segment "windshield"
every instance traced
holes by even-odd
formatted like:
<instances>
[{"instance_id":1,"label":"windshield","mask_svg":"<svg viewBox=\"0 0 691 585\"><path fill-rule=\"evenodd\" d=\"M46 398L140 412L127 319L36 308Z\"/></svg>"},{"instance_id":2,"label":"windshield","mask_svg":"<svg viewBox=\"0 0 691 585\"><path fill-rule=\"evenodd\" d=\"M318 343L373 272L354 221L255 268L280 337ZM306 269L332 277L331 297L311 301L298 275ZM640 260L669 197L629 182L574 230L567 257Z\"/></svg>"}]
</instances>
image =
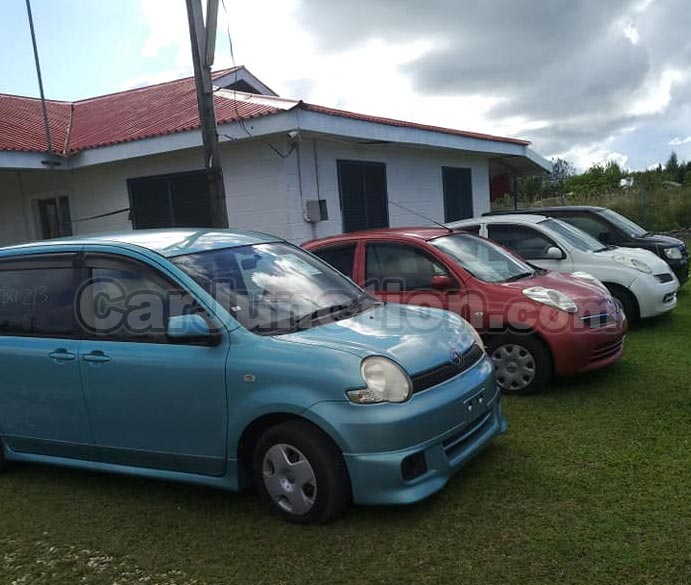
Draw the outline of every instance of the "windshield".
<instances>
[{"instance_id":1,"label":"windshield","mask_svg":"<svg viewBox=\"0 0 691 585\"><path fill-rule=\"evenodd\" d=\"M465 234L457 234L438 238L429 243L441 250L475 277L482 281L492 283L512 281L532 276L535 272L532 267L512 255L499 246L485 239Z\"/></svg>"},{"instance_id":2,"label":"windshield","mask_svg":"<svg viewBox=\"0 0 691 585\"><path fill-rule=\"evenodd\" d=\"M550 218L538 223L544 228L547 228L562 240L581 251L588 252L598 252L609 248L603 247L602 243L578 228L557 219Z\"/></svg>"},{"instance_id":3,"label":"windshield","mask_svg":"<svg viewBox=\"0 0 691 585\"><path fill-rule=\"evenodd\" d=\"M324 262L291 245L283 243L268 243L255 245L215 250L177 257L172 260L205 289L246 329L262 335L277 335L311 327L355 314L374 304L375 300Z\"/></svg>"},{"instance_id":4,"label":"windshield","mask_svg":"<svg viewBox=\"0 0 691 585\"><path fill-rule=\"evenodd\" d=\"M626 217L616 212L609 209L598 210L598 213L622 231L632 237L643 237L648 233L645 229Z\"/></svg>"}]
</instances>

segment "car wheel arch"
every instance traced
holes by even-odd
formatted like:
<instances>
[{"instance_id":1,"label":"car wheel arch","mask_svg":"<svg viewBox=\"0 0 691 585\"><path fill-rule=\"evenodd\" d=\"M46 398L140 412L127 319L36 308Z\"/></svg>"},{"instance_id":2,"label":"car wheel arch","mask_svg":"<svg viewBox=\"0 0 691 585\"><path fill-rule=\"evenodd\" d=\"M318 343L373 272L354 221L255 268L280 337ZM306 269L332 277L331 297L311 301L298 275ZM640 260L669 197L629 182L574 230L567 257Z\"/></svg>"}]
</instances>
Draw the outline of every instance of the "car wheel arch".
<instances>
[{"instance_id":1,"label":"car wheel arch","mask_svg":"<svg viewBox=\"0 0 691 585\"><path fill-rule=\"evenodd\" d=\"M640 318L640 304L635 294L628 288L620 284L607 281L603 281L603 283L613 296L621 295L629 298L634 310L634 315L626 315L630 323L636 323Z\"/></svg>"},{"instance_id":2,"label":"car wheel arch","mask_svg":"<svg viewBox=\"0 0 691 585\"><path fill-rule=\"evenodd\" d=\"M343 444L321 425L307 417L298 414L286 412L275 412L262 415L256 418L245 427L239 437L236 450L238 469L238 476L246 479L241 484L247 485L251 476L251 469L254 450L261 436L271 427L290 421L297 421L307 423L324 436L328 440L342 453L344 452Z\"/></svg>"}]
</instances>

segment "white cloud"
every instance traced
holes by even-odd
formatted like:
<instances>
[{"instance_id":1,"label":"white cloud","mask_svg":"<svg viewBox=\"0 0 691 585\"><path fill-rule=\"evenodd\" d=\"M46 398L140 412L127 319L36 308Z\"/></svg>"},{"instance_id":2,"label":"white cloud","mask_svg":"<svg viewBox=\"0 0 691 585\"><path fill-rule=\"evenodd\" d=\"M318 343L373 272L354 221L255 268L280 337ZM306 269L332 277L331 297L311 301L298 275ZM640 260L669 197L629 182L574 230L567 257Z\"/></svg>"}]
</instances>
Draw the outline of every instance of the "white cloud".
<instances>
[{"instance_id":1,"label":"white cloud","mask_svg":"<svg viewBox=\"0 0 691 585\"><path fill-rule=\"evenodd\" d=\"M635 116L645 116L659 113L665 110L670 103L672 90L677 85L683 82L687 77L687 73L674 69L667 69L662 72L657 80L653 81L642 88L641 94L635 98L629 113Z\"/></svg>"},{"instance_id":2,"label":"white cloud","mask_svg":"<svg viewBox=\"0 0 691 585\"><path fill-rule=\"evenodd\" d=\"M565 152L558 155L561 158L571 161L579 171L584 171L596 164L600 164L604 165L610 162L615 162L623 169L628 168L628 156L622 153L610 150L600 145L591 146L575 147Z\"/></svg>"},{"instance_id":3,"label":"white cloud","mask_svg":"<svg viewBox=\"0 0 691 585\"><path fill-rule=\"evenodd\" d=\"M142 18L149 32L141 51L143 57L156 57L164 49L171 47L176 50L176 65L183 65L191 64L190 52L189 33L185 2L181 0L141 0L141 10Z\"/></svg>"},{"instance_id":4,"label":"white cloud","mask_svg":"<svg viewBox=\"0 0 691 585\"><path fill-rule=\"evenodd\" d=\"M670 147L671 146L680 146L686 144L691 143L691 136L685 137L687 138L676 137L669 142Z\"/></svg>"}]
</instances>

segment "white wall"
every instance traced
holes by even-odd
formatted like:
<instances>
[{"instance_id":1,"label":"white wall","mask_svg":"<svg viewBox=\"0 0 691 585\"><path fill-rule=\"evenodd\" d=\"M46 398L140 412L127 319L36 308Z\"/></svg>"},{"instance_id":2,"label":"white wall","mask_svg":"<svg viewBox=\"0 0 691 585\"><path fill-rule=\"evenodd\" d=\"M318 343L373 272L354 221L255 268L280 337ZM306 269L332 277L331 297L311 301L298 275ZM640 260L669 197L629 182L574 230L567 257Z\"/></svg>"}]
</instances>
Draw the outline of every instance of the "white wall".
<instances>
[{"instance_id":1,"label":"white wall","mask_svg":"<svg viewBox=\"0 0 691 585\"><path fill-rule=\"evenodd\" d=\"M439 222L444 221L442 175L442 165L472 168L474 214L478 215L489 209L488 157L447 150L394 145L362 145L320 138L316 141L316 160L313 138L304 137L297 149L284 159L263 142L246 140L221 144L230 226L267 232L298 243L314 238L340 233L342 229L336 161L342 159L382 162L387 166L388 198ZM193 170L203 168L202 150L197 148L168 154L143 157L115 163L97 165L72 171L0 172L0 246L37 239L35 211L32 202L35 198L63 195L69 195L75 235L107 231L132 229L127 212L104 218L82 221L86 218L127 208L129 204L127 179ZM303 221L304 200L320 198L327 200L330 220L313 224ZM430 223L391 204L389 214L391 226L424 225ZM283 154L290 150L286 139L271 142Z\"/></svg>"},{"instance_id":2,"label":"white wall","mask_svg":"<svg viewBox=\"0 0 691 585\"><path fill-rule=\"evenodd\" d=\"M389 219L391 227L433 225L419 216L392 205L392 201L439 222L444 222L442 166L470 168L472 172L473 210L475 216L490 211L488 157L446 150L417 148L395 145L360 145L330 140L318 139L317 144L316 166L318 170L320 198L327 200L330 220L311 225L302 222L292 227L295 241L336 234L342 232L342 225L337 172L337 159L357 160L386 163L387 172L387 187L389 203ZM304 140L301 147L301 160L303 199L317 199L317 183L313 140Z\"/></svg>"}]
</instances>

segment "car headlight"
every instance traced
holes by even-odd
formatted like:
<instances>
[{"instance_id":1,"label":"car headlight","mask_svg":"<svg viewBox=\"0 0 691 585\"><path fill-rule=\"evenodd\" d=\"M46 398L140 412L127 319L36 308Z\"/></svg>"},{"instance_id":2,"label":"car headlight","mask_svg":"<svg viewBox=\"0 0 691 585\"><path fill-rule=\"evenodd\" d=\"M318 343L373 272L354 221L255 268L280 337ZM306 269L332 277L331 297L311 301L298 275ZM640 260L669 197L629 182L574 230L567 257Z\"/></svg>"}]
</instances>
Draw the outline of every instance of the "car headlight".
<instances>
[{"instance_id":1,"label":"car headlight","mask_svg":"<svg viewBox=\"0 0 691 585\"><path fill-rule=\"evenodd\" d=\"M567 295L560 291L553 289L549 289L542 287L533 287L522 290L523 294L530 299L543 304L557 308L570 313L574 313L578 310L574 301Z\"/></svg>"},{"instance_id":2,"label":"car headlight","mask_svg":"<svg viewBox=\"0 0 691 585\"><path fill-rule=\"evenodd\" d=\"M485 349L485 344L481 336L477 330L469 324L468 327L471 332L472 333L476 343L481 349Z\"/></svg>"},{"instance_id":3,"label":"car headlight","mask_svg":"<svg viewBox=\"0 0 691 585\"><path fill-rule=\"evenodd\" d=\"M600 286L601 287L606 289L605 285L597 278L591 274L587 272L581 271L577 271L570 274L574 277L591 282Z\"/></svg>"},{"instance_id":4,"label":"car headlight","mask_svg":"<svg viewBox=\"0 0 691 585\"><path fill-rule=\"evenodd\" d=\"M346 393L349 399L354 403L365 404L388 402L400 403L406 401L412 393L412 381L406 372L397 364L391 360L380 356L372 356L364 359L361 366L361 373L367 388L351 390Z\"/></svg>"},{"instance_id":5,"label":"car headlight","mask_svg":"<svg viewBox=\"0 0 691 585\"><path fill-rule=\"evenodd\" d=\"M644 262L632 257L623 255L615 255L611 258L617 262L626 266L648 274L652 274L652 269L649 265Z\"/></svg>"},{"instance_id":6,"label":"car headlight","mask_svg":"<svg viewBox=\"0 0 691 585\"><path fill-rule=\"evenodd\" d=\"M672 260L678 260L682 259L682 251L677 247L670 247L665 249L664 247L663 252L666 258Z\"/></svg>"}]
</instances>

